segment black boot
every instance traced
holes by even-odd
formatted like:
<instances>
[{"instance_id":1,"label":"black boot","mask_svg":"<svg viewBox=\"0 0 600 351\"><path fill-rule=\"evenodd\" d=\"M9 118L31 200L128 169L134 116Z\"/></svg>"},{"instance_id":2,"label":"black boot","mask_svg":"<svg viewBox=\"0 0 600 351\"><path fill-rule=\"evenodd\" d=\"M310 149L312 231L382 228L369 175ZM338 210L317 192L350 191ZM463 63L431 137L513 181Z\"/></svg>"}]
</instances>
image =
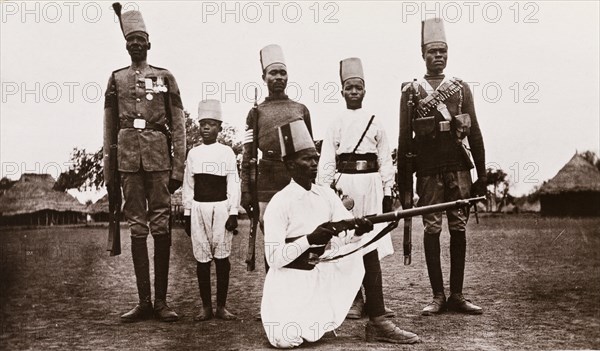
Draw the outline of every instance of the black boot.
<instances>
[{"instance_id":1,"label":"black boot","mask_svg":"<svg viewBox=\"0 0 600 351\"><path fill-rule=\"evenodd\" d=\"M127 323L131 322L135 322L152 318L153 308L151 300L151 296L149 270L149 263L146 238L135 238L131 237L131 250L133 261L139 298L139 304L135 306L132 310L124 314L120 318L121 322Z\"/></svg>"},{"instance_id":2,"label":"black boot","mask_svg":"<svg viewBox=\"0 0 600 351\"><path fill-rule=\"evenodd\" d=\"M466 236L465 231L460 231L450 230L450 258L451 262L450 285L451 294L447 304L449 309L462 313L473 314L479 314L483 313L482 308L472 303L463 297L462 292L463 287L466 251Z\"/></svg>"},{"instance_id":3,"label":"black boot","mask_svg":"<svg viewBox=\"0 0 600 351\"><path fill-rule=\"evenodd\" d=\"M427 267L430 282L434 296L433 300L422 310L422 315L428 315L437 314L443 312L446 299L444 293L442 269L441 270L440 247L440 232L431 234L424 232L424 248Z\"/></svg>"},{"instance_id":4,"label":"black boot","mask_svg":"<svg viewBox=\"0 0 600 351\"><path fill-rule=\"evenodd\" d=\"M216 272L217 278L217 304L216 317L225 320L235 320L236 316L229 312L225 307L228 293L230 270L230 263L228 258L224 258L222 259L215 259Z\"/></svg>"},{"instance_id":5,"label":"black boot","mask_svg":"<svg viewBox=\"0 0 600 351\"><path fill-rule=\"evenodd\" d=\"M212 306L211 291L210 273L210 269L211 261L203 263L197 261L197 275L200 294L202 302L202 308L198 315L197 314L194 318L195 321L203 321L211 319L213 316Z\"/></svg>"},{"instance_id":6,"label":"black boot","mask_svg":"<svg viewBox=\"0 0 600 351\"><path fill-rule=\"evenodd\" d=\"M155 294L154 313L157 319L166 322L178 321L178 315L167 305L166 300L167 291L170 253L170 247L171 241L168 235L154 236L155 248L154 258L155 280Z\"/></svg>"}]
</instances>

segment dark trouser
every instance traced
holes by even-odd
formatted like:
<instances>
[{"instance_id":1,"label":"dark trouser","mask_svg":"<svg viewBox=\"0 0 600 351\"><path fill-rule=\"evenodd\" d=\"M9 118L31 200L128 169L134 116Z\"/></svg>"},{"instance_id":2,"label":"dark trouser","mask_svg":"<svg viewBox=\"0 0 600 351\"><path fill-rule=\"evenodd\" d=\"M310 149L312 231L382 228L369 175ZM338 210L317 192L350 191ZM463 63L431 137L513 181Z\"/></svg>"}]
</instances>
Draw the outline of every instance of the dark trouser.
<instances>
[{"instance_id":1,"label":"dark trouser","mask_svg":"<svg viewBox=\"0 0 600 351\"><path fill-rule=\"evenodd\" d=\"M147 237L150 232L154 236L169 234L168 229L171 196L168 190L168 186L170 171L164 171L148 172L141 170L137 172L121 172L124 200L123 209L123 213L128 222L132 237Z\"/></svg>"},{"instance_id":2,"label":"dark trouser","mask_svg":"<svg viewBox=\"0 0 600 351\"><path fill-rule=\"evenodd\" d=\"M381 316L385 314L382 286L382 273L377 249L363 255L363 261L365 269L365 275L363 279L363 285L365 289L365 293L366 299L365 308L367 315L371 318Z\"/></svg>"},{"instance_id":3,"label":"dark trouser","mask_svg":"<svg viewBox=\"0 0 600 351\"><path fill-rule=\"evenodd\" d=\"M168 232L170 201L170 194L167 187L169 180L169 171L148 172L141 170L137 172L121 172L124 198L123 213L129 224L132 241L132 257L140 301L150 301L150 295L149 262L146 242L148 234L151 233L155 241L154 263L155 271L155 300L166 300L167 290L170 253L170 239Z\"/></svg>"},{"instance_id":4,"label":"dark trouser","mask_svg":"<svg viewBox=\"0 0 600 351\"><path fill-rule=\"evenodd\" d=\"M419 197L418 205L422 206L435 204L448 201L453 201L469 197L471 182L470 171L457 171L455 172L448 172L436 175L418 177L417 190ZM466 252L466 237L465 230L468 219L469 213L460 208L455 210L446 211L450 233L450 259L451 263L450 282L450 293L462 293ZM442 212L422 216L425 229L424 239L424 249L430 283L434 294L443 293L444 291L440 257L440 238L442 219Z\"/></svg>"}]
</instances>

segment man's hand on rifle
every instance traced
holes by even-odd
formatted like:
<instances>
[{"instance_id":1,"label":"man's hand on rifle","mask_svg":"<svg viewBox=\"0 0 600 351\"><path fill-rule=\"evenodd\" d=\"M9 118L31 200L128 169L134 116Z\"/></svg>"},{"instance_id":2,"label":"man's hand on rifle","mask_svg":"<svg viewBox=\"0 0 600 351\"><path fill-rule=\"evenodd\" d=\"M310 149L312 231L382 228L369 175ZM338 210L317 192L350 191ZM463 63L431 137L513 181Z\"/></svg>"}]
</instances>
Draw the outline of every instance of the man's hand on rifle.
<instances>
[{"instance_id":1,"label":"man's hand on rifle","mask_svg":"<svg viewBox=\"0 0 600 351\"><path fill-rule=\"evenodd\" d=\"M226 230L231 231L233 231L234 236L238 232L234 230L238 227L238 224L237 215L230 215L227 220L225 224L225 226Z\"/></svg>"},{"instance_id":2,"label":"man's hand on rifle","mask_svg":"<svg viewBox=\"0 0 600 351\"><path fill-rule=\"evenodd\" d=\"M472 184L471 191L471 195L474 196L482 196L486 195L487 185L487 178L485 177L479 177L476 182Z\"/></svg>"},{"instance_id":3,"label":"man's hand on rifle","mask_svg":"<svg viewBox=\"0 0 600 351\"><path fill-rule=\"evenodd\" d=\"M250 192L242 192L240 202L241 207L245 209L249 216L252 216L251 212L250 214L252 200L252 196L251 196Z\"/></svg>"},{"instance_id":4,"label":"man's hand on rifle","mask_svg":"<svg viewBox=\"0 0 600 351\"><path fill-rule=\"evenodd\" d=\"M191 216L189 215L185 216L184 217L184 227L185 233L189 236L191 236Z\"/></svg>"},{"instance_id":5,"label":"man's hand on rifle","mask_svg":"<svg viewBox=\"0 0 600 351\"><path fill-rule=\"evenodd\" d=\"M178 189L181 187L182 183L182 181L175 179L169 179L168 188L169 193L172 194Z\"/></svg>"},{"instance_id":6,"label":"man's hand on rifle","mask_svg":"<svg viewBox=\"0 0 600 351\"><path fill-rule=\"evenodd\" d=\"M372 223L366 218L356 218L355 221L355 231L354 235L356 236L360 236L373 230L374 227Z\"/></svg>"},{"instance_id":7,"label":"man's hand on rifle","mask_svg":"<svg viewBox=\"0 0 600 351\"><path fill-rule=\"evenodd\" d=\"M329 222L326 222L317 227L311 234L307 235L307 239L310 245L326 245L336 233L335 231L328 227Z\"/></svg>"},{"instance_id":8,"label":"man's hand on rifle","mask_svg":"<svg viewBox=\"0 0 600 351\"><path fill-rule=\"evenodd\" d=\"M382 206L383 213L391 212L393 210L392 205L393 201L391 196L390 195L386 195L383 199Z\"/></svg>"}]
</instances>

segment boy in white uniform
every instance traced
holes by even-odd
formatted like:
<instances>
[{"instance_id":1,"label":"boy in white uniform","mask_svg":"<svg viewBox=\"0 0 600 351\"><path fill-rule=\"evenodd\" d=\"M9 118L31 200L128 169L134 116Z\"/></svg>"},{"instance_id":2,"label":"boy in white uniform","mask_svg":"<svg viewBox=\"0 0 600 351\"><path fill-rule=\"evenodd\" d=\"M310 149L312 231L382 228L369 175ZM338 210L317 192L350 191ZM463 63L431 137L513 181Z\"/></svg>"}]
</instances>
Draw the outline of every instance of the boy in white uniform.
<instances>
[{"instance_id":1,"label":"boy in white uniform","mask_svg":"<svg viewBox=\"0 0 600 351\"><path fill-rule=\"evenodd\" d=\"M216 317L227 320L237 318L225 308L229 282L230 263L228 258L231 252L232 233L237 227L237 217L240 198L240 188L235 154L230 147L216 142L218 134L222 129L222 114L219 100L208 100L200 101L198 110L200 127L203 144L192 148L187 156L183 187L183 198L186 233L191 236L194 256L197 261L197 275L203 308L194 319L200 321L211 319L213 315L211 294L210 271L211 260L215 261L217 280L217 302Z\"/></svg>"}]
</instances>

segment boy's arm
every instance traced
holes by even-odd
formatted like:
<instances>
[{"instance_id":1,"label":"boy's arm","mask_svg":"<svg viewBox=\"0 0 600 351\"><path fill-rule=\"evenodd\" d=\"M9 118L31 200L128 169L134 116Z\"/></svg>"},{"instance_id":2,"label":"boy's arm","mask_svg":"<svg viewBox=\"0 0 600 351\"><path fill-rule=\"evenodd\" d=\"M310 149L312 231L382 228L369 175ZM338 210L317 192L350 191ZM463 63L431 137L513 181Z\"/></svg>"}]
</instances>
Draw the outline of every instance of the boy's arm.
<instances>
[{"instance_id":1,"label":"boy's arm","mask_svg":"<svg viewBox=\"0 0 600 351\"><path fill-rule=\"evenodd\" d=\"M240 205L240 180L237 169L237 162L236 157L232 149L228 149L227 176L227 195L229 211L229 215L238 215L238 209Z\"/></svg>"},{"instance_id":2,"label":"boy's arm","mask_svg":"<svg viewBox=\"0 0 600 351\"><path fill-rule=\"evenodd\" d=\"M190 151L186 160L183 180L182 191L182 201L184 208L184 216L190 216L191 212L191 207L194 194L194 180L192 170L193 166L192 156L192 152Z\"/></svg>"}]
</instances>

